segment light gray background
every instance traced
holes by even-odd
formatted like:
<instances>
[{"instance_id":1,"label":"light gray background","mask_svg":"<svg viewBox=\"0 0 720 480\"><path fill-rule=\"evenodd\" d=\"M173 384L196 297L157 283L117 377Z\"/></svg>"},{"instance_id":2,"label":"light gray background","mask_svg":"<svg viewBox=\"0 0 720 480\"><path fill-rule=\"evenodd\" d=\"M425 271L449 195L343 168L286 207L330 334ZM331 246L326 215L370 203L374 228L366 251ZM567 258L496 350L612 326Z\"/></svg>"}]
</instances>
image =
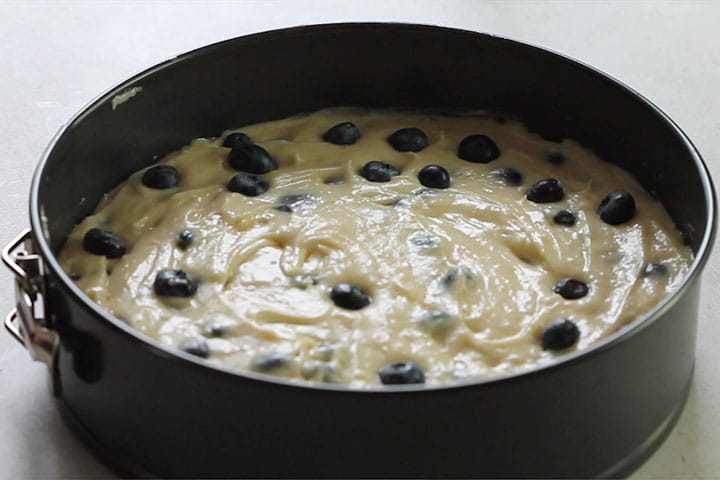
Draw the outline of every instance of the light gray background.
<instances>
[{"instance_id":1,"label":"light gray background","mask_svg":"<svg viewBox=\"0 0 720 480\"><path fill-rule=\"evenodd\" d=\"M445 25L498 34L548 48L582 60L604 70L647 96L679 123L704 155L716 180L720 177L720 2L533 2L396 0L371 2L341 0L271 1L246 1L232 2L10 2L0 3L0 244L4 245L26 225L29 182L38 157L59 127L93 97L128 76L169 57L206 44L253 32L296 25L342 21L402 21ZM84 449L59 419L50 399L43 365L31 362L26 353L4 332L0 334L0 478L113 477L111 473ZM720 252L716 252L704 272L696 374L688 404L678 426L657 453L632 477L639 479L660 478L720 478L720 335L718 289L720 282ZM0 276L0 314L4 315L13 305L11 277L4 268Z\"/></svg>"}]
</instances>

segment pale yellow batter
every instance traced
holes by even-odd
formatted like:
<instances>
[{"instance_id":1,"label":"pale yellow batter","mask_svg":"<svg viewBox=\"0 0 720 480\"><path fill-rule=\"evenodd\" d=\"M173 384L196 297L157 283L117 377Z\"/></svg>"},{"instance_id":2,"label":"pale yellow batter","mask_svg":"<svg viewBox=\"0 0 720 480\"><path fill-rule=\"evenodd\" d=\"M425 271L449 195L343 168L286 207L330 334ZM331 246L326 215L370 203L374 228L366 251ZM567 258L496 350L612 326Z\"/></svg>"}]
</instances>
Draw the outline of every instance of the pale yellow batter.
<instances>
[{"instance_id":1,"label":"pale yellow batter","mask_svg":"<svg viewBox=\"0 0 720 480\"><path fill-rule=\"evenodd\" d=\"M664 209L629 175L573 142L551 143L527 132L522 125L481 116L447 116L353 109L335 109L241 128L271 155L280 167L261 176L271 185L268 191L252 198L228 191L225 184L238 172L225 161L230 149L221 147L222 139L199 139L161 161L177 168L181 185L160 191L141 184L142 171L133 175L72 232L59 258L64 268L93 300L128 324L169 346L198 345L208 348L208 362L306 380L342 383L358 388L379 385L377 370L390 361L414 361L422 367L428 384L521 371L597 341L647 311L681 283L692 257ZM198 279L199 287L189 298L164 298L152 292L156 273L165 268L183 269ZM632 220L614 227L600 220L597 207L610 190L627 190L634 198L638 208ZM117 260L83 251L83 236L94 226L113 232L127 244L127 253ZM460 140L478 132L493 138L502 155L488 164L466 162L456 155ZM545 325L557 318L572 319L581 333L575 345L562 351L543 350L540 339ZM402 127L418 127L427 134L430 146L417 153L395 151L387 142L388 135ZM365 308L350 310L334 305L329 290L342 282L363 288L372 301ZM562 201L533 204L525 197L529 186L547 177L557 178L565 190ZM346 121L355 122L362 134L356 144L344 146L324 142L321 137L331 126ZM443 165L450 172L451 184L448 189L429 189L420 185L416 174L427 164ZM387 161L402 172L385 183L371 183L357 173L369 160ZM582 280L590 289L583 298L568 300L552 291L556 283L567 276ZM520 186L508 185L492 171L509 166L523 174ZM573 226L555 224L551 219L561 208L573 212L577 220ZM177 246L178 231L193 231L194 242L183 250ZM289 212L277 208L282 196L300 194ZM647 263L661 263L666 271L643 275ZM563 164L549 163L547 155L561 153Z\"/></svg>"}]
</instances>

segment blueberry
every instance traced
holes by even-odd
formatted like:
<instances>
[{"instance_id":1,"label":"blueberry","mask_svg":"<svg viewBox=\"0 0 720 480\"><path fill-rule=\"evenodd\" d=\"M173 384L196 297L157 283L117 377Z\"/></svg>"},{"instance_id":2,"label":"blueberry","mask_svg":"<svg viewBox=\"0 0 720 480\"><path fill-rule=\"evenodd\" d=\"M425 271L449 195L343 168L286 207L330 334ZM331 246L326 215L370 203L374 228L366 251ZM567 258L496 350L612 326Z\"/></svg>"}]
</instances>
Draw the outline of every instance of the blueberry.
<instances>
[{"instance_id":1,"label":"blueberry","mask_svg":"<svg viewBox=\"0 0 720 480\"><path fill-rule=\"evenodd\" d=\"M576 324L570 320L562 318L558 318L548 323L545 327L542 334L542 348L545 350L561 350L569 347L575 343L579 338L580 332Z\"/></svg>"},{"instance_id":2,"label":"blueberry","mask_svg":"<svg viewBox=\"0 0 720 480\"><path fill-rule=\"evenodd\" d=\"M549 203L559 201L564 197L564 191L562 186L558 180L554 178L547 178L534 183L528 190L527 195L527 199L535 203Z\"/></svg>"},{"instance_id":3,"label":"blueberry","mask_svg":"<svg viewBox=\"0 0 720 480\"><path fill-rule=\"evenodd\" d=\"M494 141L488 136L480 134L466 136L460 143L457 152L457 156L462 159L475 163L488 163L496 159L500 156L500 152Z\"/></svg>"},{"instance_id":4,"label":"blueberry","mask_svg":"<svg viewBox=\"0 0 720 480\"><path fill-rule=\"evenodd\" d=\"M563 164L565 161L565 157L562 153L558 152L551 152L547 154L546 154L545 158L549 163L557 165Z\"/></svg>"},{"instance_id":5,"label":"blueberry","mask_svg":"<svg viewBox=\"0 0 720 480\"><path fill-rule=\"evenodd\" d=\"M513 168L505 167L490 171L489 175L493 178L497 179L510 186L518 186L522 184L523 178L522 174L517 170Z\"/></svg>"},{"instance_id":6,"label":"blueberry","mask_svg":"<svg viewBox=\"0 0 720 480\"><path fill-rule=\"evenodd\" d=\"M438 237L432 234L419 232L412 235L408 240L414 245L420 247L433 247L437 245L439 241Z\"/></svg>"},{"instance_id":7,"label":"blueberry","mask_svg":"<svg viewBox=\"0 0 720 480\"><path fill-rule=\"evenodd\" d=\"M571 278L564 278L557 282L553 289L554 292L561 295L564 299L578 299L586 296L589 290L588 286L583 282L577 279Z\"/></svg>"},{"instance_id":8,"label":"blueberry","mask_svg":"<svg viewBox=\"0 0 720 480\"><path fill-rule=\"evenodd\" d=\"M648 263L645 267L641 276L646 277L664 275L669 271L666 265L658 263Z\"/></svg>"},{"instance_id":9,"label":"blueberry","mask_svg":"<svg viewBox=\"0 0 720 480\"><path fill-rule=\"evenodd\" d=\"M198 286L198 280L194 278L191 274L180 269L162 269L156 276L153 286L155 293L160 296L171 297L190 297L196 293Z\"/></svg>"},{"instance_id":10,"label":"blueberry","mask_svg":"<svg viewBox=\"0 0 720 480\"><path fill-rule=\"evenodd\" d=\"M553 220L555 224L567 226L573 226L576 221L575 215L571 212L567 210L560 210L554 215Z\"/></svg>"},{"instance_id":11,"label":"blueberry","mask_svg":"<svg viewBox=\"0 0 720 480\"><path fill-rule=\"evenodd\" d=\"M380 368L377 373L383 385L410 384L421 384L425 382L425 378L423 370L421 366L415 362L411 361L400 361L386 364Z\"/></svg>"},{"instance_id":12,"label":"blueberry","mask_svg":"<svg viewBox=\"0 0 720 480\"><path fill-rule=\"evenodd\" d=\"M360 136L360 132L357 126L350 122L344 122L331 127L323 136L323 140L326 142L339 145L350 145L356 143Z\"/></svg>"},{"instance_id":13,"label":"blueberry","mask_svg":"<svg viewBox=\"0 0 720 480\"><path fill-rule=\"evenodd\" d=\"M122 257L126 252L126 245L119 237L111 232L98 228L91 228L85 235L83 239L83 248L88 252L97 255L101 255L111 259Z\"/></svg>"},{"instance_id":14,"label":"blueberry","mask_svg":"<svg viewBox=\"0 0 720 480\"><path fill-rule=\"evenodd\" d=\"M232 192L244 194L243 195L252 197L257 196L267 191L270 187L268 182L264 179L256 175L241 172L232 177L227 185L227 189Z\"/></svg>"},{"instance_id":15,"label":"blueberry","mask_svg":"<svg viewBox=\"0 0 720 480\"><path fill-rule=\"evenodd\" d=\"M402 152L418 152L424 149L428 146L428 140L426 135L422 130L413 127L403 128L396 131L386 139L395 150Z\"/></svg>"},{"instance_id":16,"label":"blueberry","mask_svg":"<svg viewBox=\"0 0 720 480\"><path fill-rule=\"evenodd\" d=\"M430 310L423 313L420 319L421 324L430 330L434 334L440 336L446 336L455 326L457 322L456 318L442 310Z\"/></svg>"},{"instance_id":17,"label":"blueberry","mask_svg":"<svg viewBox=\"0 0 720 480\"><path fill-rule=\"evenodd\" d=\"M392 177L400 174L400 170L389 164L378 161L370 161L363 166L360 172L360 175L369 181L374 182L386 182L390 181Z\"/></svg>"},{"instance_id":18,"label":"blueberry","mask_svg":"<svg viewBox=\"0 0 720 480\"><path fill-rule=\"evenodd\" d=\"M171 165L162 164L152 167L145 171L142 177L142 183L149 188L158 189L168 189L177 187L180 182L180 175L176 168Z\"/></svg>"},{"instance_id":19,"label":"blueberry","mask_svg":"<svg viewBox=\"0 0 720 480\"><path fill-rule=\"evenodd\" d=\"M179 232L177 236L176 243L177 247L185 251L194 241L194 234L193 230L189 229L184 229Z\"/></svg>"},{"instance_id":20,"label":"blueberry","mask_svg":"<svg viewBox=\"0 0 720 480\"><path fill-rule=\"evenodd\" d=\"M206 326L204 330L205 335L212 337L222 337L226 332L226 328L222 325L217 323L213 323Z\"/></svg>"},{"instance_id":21,"label":"blueberry","mask_svg":"<svg viewBox=\"0 0 720 480\"><path fill-rule=\"evenodd\" d=\"M314 203L316 199L315 195L304 193L296 193L282 196L277 200L278 205L277 209L288 213L298 209L303 209L309 207Z\"/></svg>"},{"instance_id":22,"label":"blueberry","mask_svg":"<svg viewBox=\"0 0 720 480\"><path fill-rule=\"evenodd\" d=\"M200 338L196 338L186 338L180 345L180 349L190 354L203 358L207 358L210 353L209 347L207 343L204 339Z\"/></svg>"},{"instance_id":23,"label":"blueberry","mask_svg":"<svg viewBox=\"0 0 720 480\"><path fill-rule=\"evenodd\" d=\"M278 168L276 161L270 155L266 150L258 145L252 144L247 145L240 145L233 148L229 153L227 158L230 166L242 172L246 172L256 174L261 174L269 172Z\"/></svg>"},{"instance_id":24,"label":"blueberry","mask_svg":"<svg viewBox=\"0 0 720 480\"><path fill-rule=\"evenodd\" d=\"M233 149L241 146L248 145L252 145L254 142L251 137L246 134L242 132L233 132L226 136L223 142L222 146Z\"/></svg>"},{"instance_id":25,"label":"blueberry","mask_svg":"<svg viewBox=\"0 0 720 480\"><path fill-rule=\"evenodd\" d=\"M467 267L455 267L451 268L441 280L441 282L446 288L450 288L454 285L460 280L466 284L472 282L474 279L474 275L472 271Z\"/></svg>"},{"instance_id":26,"label":"blueberry","mask_svg":"<svg viewBox=\"0 0 720 480\"><path fill-rule=\"evenodd\" d=\"M346 283L341 283L332 288L330 295L331 300L338 306L345 309L356 310L363 308L370 304L371 300L368 294L362 288Z\"/></svg>"},{"instance_id":27,"label":"blueberry","mask_svg":"<svg viewBox=\"0 0 720 480\"><path fill-rule=\"evenodd\" d=\"M261 354L252 359L250 368L257 371L266 372L279 369L287 365L290 359L286 354L278 353L271 353L267 354Z\"/></svg>"},{"instance_id":28,"label":"blueberry","mask_svg":"<svg viewBox=\"0 0 720 480\"><path fill-rule=\"evenodd\" d=\"M634 198L629 192L622 190L616 190L609 193L602 201L598 209L599 216L604 222L613 225L618 225L624 223L633 218L636 210L636 206Z\"/></svg>"},{"instance_id":29,"label":"blueberry","mask_svg":"<svg viewBox=\"0 0 720 480\"><path fill-rule=\"evenodd\" d=\"M418 174L418 178L421 184L426 187L444 189L450 187L450 173L443 167L435 164L431 164L422 168Z\"/></svg>"}]
</instances>

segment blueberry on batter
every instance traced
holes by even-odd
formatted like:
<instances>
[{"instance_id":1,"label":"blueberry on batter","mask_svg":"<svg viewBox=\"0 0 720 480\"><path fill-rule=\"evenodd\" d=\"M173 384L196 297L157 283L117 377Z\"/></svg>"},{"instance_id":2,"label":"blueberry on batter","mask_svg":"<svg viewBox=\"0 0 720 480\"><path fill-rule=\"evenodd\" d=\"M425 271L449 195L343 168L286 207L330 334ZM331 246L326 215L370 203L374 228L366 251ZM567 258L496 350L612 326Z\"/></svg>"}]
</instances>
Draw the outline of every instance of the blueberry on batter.
<instances>
[{"instance_id":1,"label":"blueberry on batter","mask_svg":"<svg viewBox=\"0 0 720 480\"><path fill-rule=\"evenodd\" d=\"M562 186L558 180L554 178L547 178L534 183L528 190L527 195L527 199L535 203L549 203L559 201L564 197L564 191Z\"/></svg>"},{"instance_id":2,"label":"blueberry on batter","mask_svg":"<svg viewBox=\"0 0 720 480\"><path fill-rule=\"evenodd\" d=\"M580 332L576 324L571 320L562 318L558 318L548 323L543 330L541 341L543 350L562 350L571 346L577 342Z\"/></svg>"},{"instance_id":3,"label":"blueberry on batter","mask_svg":"<svg viewBox=\"0 0 720 480\"><path fill-rule=\"evenodd\" d=\"M180 344L180 349L190 354L203 358L207 358L210 354L210 350L208 344L204 339L192 337L193 338L187 338Z\"/></svg>"},{"instance_id":4,"label":"blueberry on batter","mask_svg":"<svg viewBox=\"0 0 720 480\"><path fill-rule=\"evenodd\" d=\"M412 127L407 128L403 128L396 131L388 137L388 141L395 150L402 152L418 152L424 149L428 146L428 140L426 134L420 129Z\"/></svg>"},{"instance_id":5,"label":"blueberry on batter","mask_svg":"<svg viewBox=\"0 0 720 480\"><path fill-rule=\"evenodd\" d=\"M523 178L522 174L517 170L513 168L507 167L503 167L489 172L489 176L493 178L497 179L510 186L518 186L522 184Z\"/></svg>"},{"instance_id":6,"label":"blueberry on batter","mask_svg":"<svg viewBox=\"0 0 720 480\"><path fill-rule=\"evenodd\" d=\"M289 363L289 358L286 354L278 353L269 353L267 354L262 354L258 355L252 359L250 367L255 371L266 372L276 370L285 366Z\"/></svg>"},{"instance_id":7,"label":"blueberry on batter","mask_svg":"<svg viewBox=\"0 0 720 480\"><path fill-rule=\"evenodd\" d=\"M390 181L392 177L400 174L400 170L389 164L378 161L370 161L363 166L360 172L360 175L369 181L381 183Z\"/></svg>"},{"instance_id":8,"label":"blueberry on batter","mask_svg":"<svg viewBox=\"0 0 720 480\"><path fill-rule=\"evenodd\" d=\"M443 167L435 164L431 164L422 168L418 174L418 178L421 184L426 187L444 189L450 187L450 173Z\"/></svg>"},{"instance_id":9,"label":"blueberry on batter","mask_svg":"<svg viewBox=\"0 0 720 480\"><path fill-rule=\"evenodd\" d=\"M386 364L380 368L377 372L381 382L385 385L412 384L421 384L425 382L425 377L424 372L421 366L415 362L411 361L400 361Z\"/></svg>"},{"instance_id":10,"label":"blueberry on batter","mask_svg":"<svg viewBox=\"0 0 720 480\"><path fill-rule=\"evenodd\" d=\"M168 189L177 187L180 182L180 175L176 168L171 165L167 165L163 164L154 166L145 171L142 177L142 183L149 188L158 189Z\"/></svg>"},{"instance_id":11,"label":"blueberry on batter","mask_svg":"<svg viewBox=\"0 0 720 480\"><path fill-rule=\"evenodd\" d=\"M457 152L457 156L461 159L475 163L488 163L498 158L501 155L499 149L493 140L488 136L480 134L466 136L460 143Z\"/></svg>"},{"instance_id":12,"label":"blueberry on batter","mask_svg":"<svg viewBox=\"0 0 720 480\"><path fill-rule=\"evenodd\" d=\"M558 294L560 294L563 298L571 300L581 298L587 295L589 288L584 282L574 278L563 278L555 284L553 291Z\"/></svg>"},{"instance_id":13,"label":"blueberry on batter","mask_svg":"<svg viewBox=\"0 0 720 480\"><path fill-rule=\"evenodd\" d=\"M443 337L450 333L457 324L457 319L444 310L434 309L436 310L429 310L424 312L420 318L420 323L433 334Z\"/></svg>"},{"instance_id":14,"label":"blueberry on batter","mask_svg":"<svg viewBox=\"0 0 720 480\"><path fill-rule=\"evenodd\" d=\"M288 213L292 211L309 207L317 200L316 196L308 193L295 193L282 196L277 201L278 205L277 209Z\"/></svg>"},{"instance_id":15,"label":"blueberry on batter","mask_svg":"<svg viewBox=\"0 0 720 480\"><path fill-rule=\"evenodd\" d=\"M609 193L602 201L598 209L599 216L604 222L613 225L618 225L624 223L633 218L636 210L636 206L634 198L629 192L622 190L616 190Z\"/></svg>"},{"instance_id":16,"label":"blueberry on batter","mask_svg":"<svg viewBox=\"0 0 720 480\"><path fill-rule=\"evenodd\" d=\"M360 131L356 125L350 122L344 122L334 126L327 130L323 136L323 140L326 142L338 145L350 145L356 143L360 136Z\"/></svg>"},{"instance_id":17,"label":"blueberry on batter","mask_svg":"<svg viewBox=\"0 0 720 480\"><path fill-rule=\"evenodd\" d=\"M474 274L469 268L465 267L454 267L449 270L446 275L442 277L441 282L446 288L451 288L460 281L466 284L471 283L474 279Z\"/></svg>"},{"instance_id":18,"label":"blueberry on batter","mask_svg":"<svg viewBox=\"0 0 720 480\"><path fill-rule=\"evenodd\" d=\"M227 185L227 189L232 192L241 194L252 197L257 196L267 191L270 186L268 182L260 176L241 172L232 177Z\"/></svg>"},{"instance_id":19,"label":"blueberry on batter","mask_svg":"<svg viewBox=\"0 0 720 480\"><path fill-rule=\"evenodd\" d=\"M331 300L339 307L346 309L353 310L361 309L370 304L371 300L369 296L362 288L346 283L341 283L332 288L330 295Z\"/></svg>"},{"instance_id":20,"label":"blueberry on batter","mask_svg":"<svg viewBox=\"0 0 720 480\"><path fill-rule=\"evenodd\" d=\"M241 145L237 146L230 151L227 158L230 166L237 170L254 174L263 174L279 168L276 162L266 150L258 145L252 144L248 145Z\"/></svg>"},{"instance_id":21,"label":"blueberry on batter","mask_svg":"<svg viewBox=\"0 0 720 480\"><path fill-rule=\"evenodd\" d=\"M83 248L88 252L95 255L101 255L110 259L121 258L126 252L126 246L121 238L109 231L98 228L91 228L85 235L83 239Z\"/></svg>"},{"instance_id":22,"label":"blueberry on batter","mask_svg":"<svg viewBox=\"0 0 720 480\"><path fill-rule=\"evenodd\" d=\"M194 241L195 237L193 230L189 229L184 229L178 233L176 241L176 245L182 250L186 250L190 246L191 246Z\"/></svg>"},{"instance_id":23,"label":"blueberry on batter","mask_svg":"<svg viewBox=\"0 0 720 480\"><path fill-rule=\"evenodd\" d=\"M222 146L224 147L231 148L231 149L246 145L252 145L254 142L250 136L242 132L233 132L228 135L224 140Z\"/></svg>"},{"instance_id":24,"label":"blueberry on batter","mask_svg":"<svg viewBox=\"0 0 720 480\"><path fill-rule=\"evenodd\" d=\"M568 210L563 210L558 211L554 216L552 221L556 224L566 226L573 226L576 221L575 215Z\"/></svg>"},{"instance_id":25,"label":"blueberry on batter","mask_svg":"<svg viewBox=\"0 0 720 480\"><path fill-rule=\"evenodd\" d=\"M648 263L645 267L642 274L643 277L660 276L667 274L668 270L667 266L663 264L659 263Z\"/></svg>"},{"instance_id":26,"label":"blueberry on batter","mask_svg":"<svg viewBox=\"0 0 720 480\"><path fill-rule=\"evenodd\" d=\"M198 280L194 278L191 274L180 269L168 269L162 270L157 274L153 285L154 291L157 295L167 297L190 297L196 293L198 286Z\"/></svg>"}]
</instances>

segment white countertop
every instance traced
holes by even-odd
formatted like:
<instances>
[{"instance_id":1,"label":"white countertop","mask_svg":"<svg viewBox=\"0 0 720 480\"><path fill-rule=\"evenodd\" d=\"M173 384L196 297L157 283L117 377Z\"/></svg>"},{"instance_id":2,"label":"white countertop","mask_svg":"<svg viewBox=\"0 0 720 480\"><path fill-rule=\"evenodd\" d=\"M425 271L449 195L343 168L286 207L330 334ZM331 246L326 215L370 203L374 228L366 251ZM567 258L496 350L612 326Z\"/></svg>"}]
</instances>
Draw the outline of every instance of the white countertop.
<instances>
[{"instance_id":1,"label":"white countertop","mask_svg":"<svg viewBox=\"0 0 720 480\"><path fill-rule=\"evenodd\" d=\"M351 1L297 1L250 0L235 2L0 2L0 224L0 245L5 245L28 224L27 204L30 178L40 154L59 127L93 97L132 74L171 56L220 40L259 31L297 25L343 21L398 21L436 24L498 34L558 51L596 66L641 92L669 114L688 134L703 155L717 183L720 178L720 2L505 2L402 0L387 2ZM60 420L49 396L44 365L31 362L28 354L3 332L0 342L0 478L94 478L115 476L86 450ZM717 293L720 286L720 251L716 251L704 271L695 379L684 414L666 442L632 478L720 478L720 321L720 304ZM14 305L11 276L5 268L0 275L0 314L5 315Z\"/></svg>"}]
</instances>

